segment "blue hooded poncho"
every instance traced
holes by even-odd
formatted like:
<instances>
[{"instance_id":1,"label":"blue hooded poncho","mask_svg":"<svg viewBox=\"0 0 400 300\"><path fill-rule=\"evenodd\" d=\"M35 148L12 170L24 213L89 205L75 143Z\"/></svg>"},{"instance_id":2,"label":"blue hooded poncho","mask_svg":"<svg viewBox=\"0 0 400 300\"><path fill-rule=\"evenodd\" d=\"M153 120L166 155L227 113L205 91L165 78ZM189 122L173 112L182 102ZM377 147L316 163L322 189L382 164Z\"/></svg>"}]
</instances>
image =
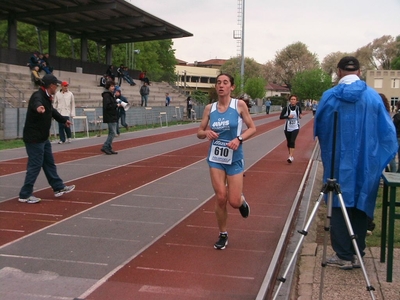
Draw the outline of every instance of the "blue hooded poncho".
<instances>
[{"instance_id":1,"label":"blue hooded poncho","mask_svg":"<svg viewBox=\"0 0 400 300\"><path fill-rule=\"evenodd\" d=\"M373 217L380 178L383 170L397 152L398 146L395 128L389 114L386 110L379 94L374 90L366 85L365 81L357 80L349 84L340 84L324 93L317 110L314 122L314 136L318 137L321 150L321 155L324 168L324 182L331 177L331 169L333 138L334 113L338 112L334 175L340 185L346 207L355 207L365 212L369 217ZM341 207L336 195L333 198L333 207Z\"/></svg>"}]
</instances>

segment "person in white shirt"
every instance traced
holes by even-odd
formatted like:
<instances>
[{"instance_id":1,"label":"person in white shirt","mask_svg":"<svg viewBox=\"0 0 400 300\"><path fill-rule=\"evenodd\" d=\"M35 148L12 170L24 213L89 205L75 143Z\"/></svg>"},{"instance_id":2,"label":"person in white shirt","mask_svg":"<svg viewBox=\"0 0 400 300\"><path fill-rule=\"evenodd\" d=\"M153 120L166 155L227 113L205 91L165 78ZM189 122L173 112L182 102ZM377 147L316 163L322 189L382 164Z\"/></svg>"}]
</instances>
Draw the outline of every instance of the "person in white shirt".
<instances>
[{"instance_id":1,"label":"person in white shirt","mask_svg":"<svg viewBox=\"0 0 400 300\"><path fill-rule=\"evenodd\" d=\"M55 94L54 106L61 115L65 117L69 120L75 116L75 102L73 93L68 90L69 82L63 81L61 85L61 90ZM60 140L57 144L62 144L66 142L71 143L71 129L63 124L59 122L59 130Z\"/></svg>"}]
</instances>

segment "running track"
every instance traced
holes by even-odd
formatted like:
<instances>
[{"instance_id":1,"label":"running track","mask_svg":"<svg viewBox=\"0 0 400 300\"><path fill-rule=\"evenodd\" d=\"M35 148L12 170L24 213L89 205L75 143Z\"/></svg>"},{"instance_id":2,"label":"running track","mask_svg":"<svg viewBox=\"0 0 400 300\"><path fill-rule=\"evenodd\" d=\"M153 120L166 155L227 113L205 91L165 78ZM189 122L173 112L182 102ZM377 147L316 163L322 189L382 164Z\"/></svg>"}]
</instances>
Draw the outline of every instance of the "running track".
<instances>
[{"instance_id":1,"label":"running track","mask_svg":"<svg viewBox=\"0 0 400 300\"><path fill-rule=\"evenodd\" d=\"M254 117L257 127L257 134L245 144L246 166L244 192L251 207L251 216L244 221L237 210L230 209L228 224L230 240L226 250L216 251L212 246L218 234L213 208L213 194L205 161L208 142L196 139L197 124L192 124L125 134L113 142L118 155L106 156L98 152L105 137L78 141L68 145L52 145L60 175L66 182L77 186L74 192L55 200L43 176L37 182L35 194L44 200L39 204L29 205L16 202L15 193L23 182L26 158L14 152L15 158L1 160L0 165L0 183L2 198L0 205L0 278L5 278L0 293L1 299L99 299L255 299L276 251L289 211L298 192L315 144L312 135L312 117L307 113L302 121L302 128L296 143L295 161L292 165L286 164L287 152L282 129L284 123L272 115ZM270 294L275 281L271 281L268 290ZM11 155L5 152L2 158Z\"/></svg>"}]
</instances>

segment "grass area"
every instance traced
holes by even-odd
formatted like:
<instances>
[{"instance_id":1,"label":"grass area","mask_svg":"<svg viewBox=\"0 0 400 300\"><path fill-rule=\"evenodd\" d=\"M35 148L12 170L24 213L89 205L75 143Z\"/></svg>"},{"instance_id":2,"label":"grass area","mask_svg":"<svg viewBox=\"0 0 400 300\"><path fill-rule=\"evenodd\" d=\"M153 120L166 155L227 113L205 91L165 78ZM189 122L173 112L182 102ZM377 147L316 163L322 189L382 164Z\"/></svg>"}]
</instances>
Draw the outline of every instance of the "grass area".
<instances>
[{"instance_id":1,"label":"grass area","mask_svg":"<svg viewBox=\"0 0 400 300\"><path fill-rule=\"evenodd\" d=\"M379 187L378 195L374 217L374 222L376 225L372 235L367 237L366 241L368 246L379 247L381 246L381 230L382 222L381 224L382 218L382 197L383 187ZM394 248L400 248L400 219L395 220L394 243ZM400 199L400 189L396 189L396 199ZM397 208L398 215L400 208Z\"/></svg>"},{"instance_id":2,"label":"grass area","mask_svg":"<svg viewBox=\"0 0 400 300\"><path fill-rule=\"evenodd\" d=\"M12 149L17 148L24 147L24 143L22 139L15 139L11 140L0 140L0 150ZM158 122L157 124L149 125L148 126L144 125L139 125L133 126L129 128L129 132L133 132L148 129L155 128L159 128L160 124ZM168 122L168 125L171 126L189 123L191 123L191 121L171 121L173 122ZM76 132L76 138L86 138L86 133L82 132ZM90 131L89 134L90 137L94 137L98 135L98 132L94 131ZM50 135L50 141L53 141L58 140L58 136L56 137L55 138L53 134L51 137ZM123 134L127 132L124 128L120 128L120 133ZM102 131L102 135L106 136L107 132L107 129L103 129Z\"/></svg>"}]
</instances>

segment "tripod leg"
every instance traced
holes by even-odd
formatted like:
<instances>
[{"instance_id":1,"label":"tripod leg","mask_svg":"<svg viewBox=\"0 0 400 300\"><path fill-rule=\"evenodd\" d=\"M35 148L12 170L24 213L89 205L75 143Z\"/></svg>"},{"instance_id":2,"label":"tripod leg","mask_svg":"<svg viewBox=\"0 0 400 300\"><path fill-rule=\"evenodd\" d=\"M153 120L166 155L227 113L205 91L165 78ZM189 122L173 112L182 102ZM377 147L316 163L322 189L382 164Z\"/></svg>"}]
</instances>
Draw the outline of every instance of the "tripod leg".
<instances>
[{"instance_id":1,"label":"tripod leg","mask_svg":"<svg viewBox=\"0 0 400 300\"><path fill-rule=\"evenodd\" d=\"M325 233L324 234L324 238L323 251L321 265L321 273L320 282L319 299L322 300L324 283L325 268L327 264L326 263L326 258L328 239L328 233L330 230L330 223L332 212L332 211L333 194L331 190L328 194L327 211L327 212L324 229Z\"/></svg>"},{"instance_id":2,"label":"tripod leg","mask_svg":"<svg viewBox=\"0 0 400 300\"><path fill-rule=\"evenodd\" d=\"M303 230L298 230L298 231L301 235L300 239L289 262L287 267L283 274L278 280L280 282L276 290L273 300L275 300L279 293L281 287L286 280L286 277L289 271L291 266L295 259L297 254L301 247L303 241L305 237L308 233L308 230L311 225L312 221L318 210L318 208L323 198L324 193L322 190L317 200L306 224Z\"/></svg>"},{"instance_id":3,"label":"tripod leg","mask_svg":"<svg viewBox=\"0 0 400 300\"><path fill-rule=\"evenodd\" d=\"M367 291L369 291L372 299L375 300L374 296L373 291L375 291L374 287L370 284L366 271L365 266L360 253L356 240L357 237L354 234L350 220L348 216L344 201L341 193L338 193L338 198L340 202L341 208L346 224L353 246L356 252L356 254L359 260L362 270L367 286Z\"/></svg>"}]
</instances>

